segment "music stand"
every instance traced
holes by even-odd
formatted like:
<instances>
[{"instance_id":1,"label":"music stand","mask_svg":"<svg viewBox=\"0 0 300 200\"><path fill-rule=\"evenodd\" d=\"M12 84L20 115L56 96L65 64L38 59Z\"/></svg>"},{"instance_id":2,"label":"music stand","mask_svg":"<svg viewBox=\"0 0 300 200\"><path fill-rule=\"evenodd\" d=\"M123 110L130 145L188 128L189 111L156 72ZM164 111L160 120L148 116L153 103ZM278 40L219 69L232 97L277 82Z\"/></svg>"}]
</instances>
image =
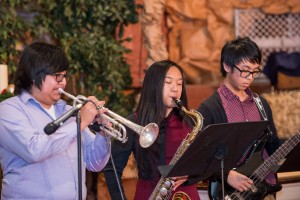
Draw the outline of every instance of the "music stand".
<instances>
[{"instance_id":1,"label":"music stand","mask_svg":"<svg viewBox=\"0 0 300 200\"><path fill-rule=\"evenodd\" d=\"M196 176L201 181L206 179L216 172L220 171L219 161L215 156L216 149L219 144L225 144L228 148L228 154L224 162L224 169L231 170L241 158L247 148L254 144L255 140L262 136L263 132L266 128L268 123L267 121L257 121L255 122L239 122L235 123L213 124L208 126L199 133L198 134L192 143L174 165L166 165L158 167L161 174L164 178L168 177L185 176L183 175Z\"/></svg>"}]
</instances>

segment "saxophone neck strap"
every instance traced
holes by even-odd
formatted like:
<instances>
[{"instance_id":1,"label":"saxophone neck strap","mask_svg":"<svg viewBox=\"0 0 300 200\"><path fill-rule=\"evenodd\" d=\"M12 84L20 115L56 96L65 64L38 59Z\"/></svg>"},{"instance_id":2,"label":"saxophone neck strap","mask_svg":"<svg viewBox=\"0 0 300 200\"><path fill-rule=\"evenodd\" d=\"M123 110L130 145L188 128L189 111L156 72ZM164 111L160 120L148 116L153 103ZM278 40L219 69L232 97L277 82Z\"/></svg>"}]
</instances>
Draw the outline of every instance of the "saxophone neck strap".
<instances>
[{"instance_id":1,"label":"saxophone neck strap","mask_svg":"<svg viewBox=\"0 0 300 200\"><path fill-rule=\"evenodd\" d=\"M170 117L171 119L172 112L161 122L160 126L159 135L159 144L160 144L159 146L160 150L159 155L159 161L160 165L165 165L166 151L166 130Z\"/></svg>"}]
</instances>

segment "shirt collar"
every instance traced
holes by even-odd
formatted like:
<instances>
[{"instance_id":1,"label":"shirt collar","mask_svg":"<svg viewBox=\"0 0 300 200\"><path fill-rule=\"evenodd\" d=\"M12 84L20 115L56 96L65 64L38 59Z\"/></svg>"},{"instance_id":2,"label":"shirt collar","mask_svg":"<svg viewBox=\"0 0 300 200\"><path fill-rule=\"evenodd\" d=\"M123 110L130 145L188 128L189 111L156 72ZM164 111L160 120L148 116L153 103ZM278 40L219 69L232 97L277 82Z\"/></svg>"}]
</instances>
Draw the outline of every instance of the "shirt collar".
<instances>
[{"instance_id":1,"label":"shirt collar","mask_svg":"<svg viewBox=\"0 0 300 200\"><path fill-rule=\"evenodd\" d=\"M230 90L222 83L219 88L218 91L228 100L232 100L236 98L240 98L236 95ZM253 93L249 87L245 89L245 91L248 96L247 100L253 101Z\"/></svg>"},{"instance_id":2,"label":"shirt collar","mask_svg":"<svg viewBox=\"0 0 300 200\"><path fill-rule=\"evenodd\" d=\"M41 107L42 107L40 103L28 92L24 90L23 90L19 96L20 96L21 101L25 104L34 103L32 104L39 105ZM52 104L56 107L57 105L59 108L63 108L66 104L66 102L60 99L60 101L59 99L56 103Z\"/></svg>"}]
</instances>

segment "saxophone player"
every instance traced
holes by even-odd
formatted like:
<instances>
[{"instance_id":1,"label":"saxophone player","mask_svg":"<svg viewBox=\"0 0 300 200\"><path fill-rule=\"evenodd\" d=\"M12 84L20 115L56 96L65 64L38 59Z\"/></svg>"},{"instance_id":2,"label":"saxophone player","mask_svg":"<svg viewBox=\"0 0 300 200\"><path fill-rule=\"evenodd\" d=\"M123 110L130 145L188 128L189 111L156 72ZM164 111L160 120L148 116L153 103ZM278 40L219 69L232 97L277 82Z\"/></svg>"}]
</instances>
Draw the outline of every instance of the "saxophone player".
<instances>
[{"instance_id":1,"label":"saxophone player","mask_svg":"<svg viewBox=\"0 0 300 200\"><path fill-rule=\"evenodd\" d=\"M110 160L104 169L104 173L111 198L114 200L126 199L121 180L122 174L132 151L137 164L138 174L138 179L135 196L135 200L144 200L149 198L156 186L160 178L160 174L158 170L158 166L168 164L171 160L182 141L192 129L192 121L180 109L176 108L173 98L180 99L185 107L187 107L187 100L184 77L182 68L177 64L168 60L164 60L152 64L148 69L145 76L141 92L141 96L135 112L128 117L133 122L143 126L151 122L153 122L159 125L159 135L155 142L148 148L142 148L139 144L139 136L128 129L128 142L123 144L117 141L112 142L112 153L113 161ZM199 200L200 198L195 184L188 186L188 176L176 177L174 179L172 195L177 191L182 191L189 196L190 199ZM113 164L116 168L119 184L114 173Z\"/></svg>"}]
</instances>

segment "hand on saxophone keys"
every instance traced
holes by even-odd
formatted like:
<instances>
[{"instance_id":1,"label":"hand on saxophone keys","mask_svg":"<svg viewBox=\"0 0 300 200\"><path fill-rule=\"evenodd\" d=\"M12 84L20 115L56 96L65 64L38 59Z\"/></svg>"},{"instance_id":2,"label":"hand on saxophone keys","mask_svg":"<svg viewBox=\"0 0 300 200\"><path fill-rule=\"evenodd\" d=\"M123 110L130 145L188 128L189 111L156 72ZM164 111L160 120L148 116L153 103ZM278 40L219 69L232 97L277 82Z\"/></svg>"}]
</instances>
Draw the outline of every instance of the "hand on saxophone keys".
<instances>
[{"instance_id":1,"label":"hand on saxophone keys","mask_svg":"<svg viewBox=\"0 0 300 200\"><path fill-rule=\"evenodd\" d=\"M173 191L174 191L181 185L188 180L188 176L187 175L185 176L172 177L171 179L173 180Z\"/></svg>"}]
</instances>

